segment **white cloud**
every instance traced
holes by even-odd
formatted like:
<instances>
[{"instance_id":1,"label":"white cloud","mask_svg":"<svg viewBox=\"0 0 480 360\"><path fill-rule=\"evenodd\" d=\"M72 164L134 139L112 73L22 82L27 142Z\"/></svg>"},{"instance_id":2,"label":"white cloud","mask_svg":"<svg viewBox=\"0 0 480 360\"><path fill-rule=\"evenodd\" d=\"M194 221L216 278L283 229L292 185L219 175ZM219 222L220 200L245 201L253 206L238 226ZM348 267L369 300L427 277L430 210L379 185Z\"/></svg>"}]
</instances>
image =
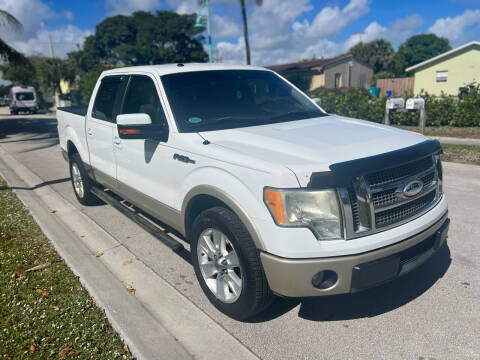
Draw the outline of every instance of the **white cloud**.
<instances>
[{"instance_id":1,"label":"white cloud","mask_svg":"<svg viewBox=\"0 0 480 360\"><path fill-rule=\"evenodd\" d=\"M22 34L12 33L5 30L6 39L17 38L21 37L25 38L29 38L35 35L36 31L42 26L43 20L53 17L54 13L51 9L40 0L0 0L0 8L8 12L17 18L22 24L24 30ZM2 37L4 32L2 28Z\"/></svg>"},{"instance_id":2,"label":"white cloud","mask_svg":"<svg viewBox=\"0 0 480 360\"><path fill-rule=\"evenodd\" d=\"M71 25L70 25L52 30L41 29L37 32L36 36L26 40L16 41L12 41L12 46L20 52L31 55L37 55L51 56L49 42L51 37L53 50L55 56L64 58L68 52L74 51L80 46L81 46L86 36L90 35L92 31L79 29L78 27Z\"/></svg>"},{"instance_id":3,"label":"white cloud","mask_svg":"<svg viewBox=\"0 0 480 360\"><path fill-rule=\"evenodd\" d=\"M68 20L73 20L74 17L72 12L67 10L68 11L64 11L63 14L63 16Z\"/></svg>"},{"instance_id":4,"label":"white cloud","mask_svg":"<svg viewBox=\"0 0 480 360\"><path fill-rule=\"evenodd\" d=\"M138 10L142 10L146 11L151 10L160 6L160 0L106 0L106 6L109 11L113 14L129 14L133 12Z\"/></svg>"},{"instance_id":5,"label":"white cloud","mask_svg":"<svg viewBox=\"0 0 480 360\"><path fill-rule=\"evenodd\" d=\"M453 17L440 18L435 21L434 25L429 28L429 32L433 33L439 36L448 38L451 41L455 43L458 41L463 42L466 41L461 41L463 36L468 28L473 25L480 24L480 9L478 10L465 10L463 14L460 14Z\"/></svg>"},{"instance_id":6,"label":"white cloud","mask_svg":"<svg viewBox=\"0 0 480 360\"><path fill-rule=\"evenodd\" d=\"M382 38L388 40L395 46L397 46L411 36L418 28L422 26L424 22L422 17L416 13L403 18L398 19L389 26L383 26L375 21L371 23L362 31L351 35L344 43L344 51L348 51L351 47L360 42L368 42Z\"/></svg>"},{"instance_id":7,"label":"white cloud","mask_svg":"<svg viewBox=\"0 0 480 360\"><path fill-rule=\"evenodd\" d=\"M368 2L367 0L350 0L348 4L343 8L335 7L324 7L315 17L311 24L306 20L302 23L295 22L294 26L294 30L301 32L308 37L314 37L327 38L335 34L365 14L369 11Z\"/></svg>"},{"instance_id":8,"label":"white cloud","mask_svg":"<svg viewBox=\"0 0 480 360\"><path fill-rule=\"evenodd\" d=\"M343 8L328 6L318 12L311 24L306 20L302 22L297 20L301 15L314 9L310 0L265 0L263 6L252 8L249 20L249 29L253 63L263 65L294 61L315 57L327 57L336 55L343 51L343 44L339 44L327 39L331 36L339 32L368 11L368 0L350 0ZM243 35L235 40L231 42L223 41L218 44L223 62L245 63L245 51Z\"/></svg>"},{"instance_id":9,"label":"white cloud","mask_svg":"<svg viewBox=\"0 0 480 360\"><path fill-rule=\"evenodd\" d=\"M2 38L10 45L17 50L27 55L38 54L50 56L49 39L52 38L53 48L55 56L65 57L66 53L74 50L83 43L85 37L89 35L92 31L79 29L78 27L71 25L64 26L53 30L46 28L44 21L51 18L59 16L69 19L73 19L73 14L69 11L65 11L61 14L57 14L53 11L44 3L40 0L0 0L0 8L9 12L17 18L22 23L24 30L22 33L8 32L2 33Z\"/></svg>"},{"instance_id":10,"label":"white cloud","mask_svg":"<svg viewBox=\"0 0 480 360\"><path fill-rule=\"evenodd\" d=\"M217 39L226 38L233 38L239 36L241 32L240 26L237 23L226 17L221 16L217 15L212 15L212 31Z\"/></svg>"}]
</instances>

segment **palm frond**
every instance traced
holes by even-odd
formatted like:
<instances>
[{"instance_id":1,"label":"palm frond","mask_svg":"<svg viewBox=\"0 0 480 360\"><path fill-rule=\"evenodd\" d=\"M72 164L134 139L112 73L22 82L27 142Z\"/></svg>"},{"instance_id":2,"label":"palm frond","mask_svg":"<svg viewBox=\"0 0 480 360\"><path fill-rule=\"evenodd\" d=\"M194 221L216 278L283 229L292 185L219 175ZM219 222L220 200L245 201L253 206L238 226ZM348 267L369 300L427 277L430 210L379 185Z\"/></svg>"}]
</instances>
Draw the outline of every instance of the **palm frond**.
<instances>
[{"instance_id":1,"label":"palm frond","mask_svg":"<svg viewBox=\"0 0 480 360\"><path fill-rule=\"evenodd\" d=\"M0 27L9 27L15 31L19 32L23 31L23 26L19 20L12 15L6 11L2 10L0 10Z\"/></svg>"},{"instance_id":2,"label":"palm frond","mask_svg":"<svg viewBox=\"0 0 480 360\"><path fill-rule=\"evenodd\" d=\"M22 54L18 52L10 46L0 38L0 60L21 65L28 61L28 59Z\"/></svg>"}]
</instances>

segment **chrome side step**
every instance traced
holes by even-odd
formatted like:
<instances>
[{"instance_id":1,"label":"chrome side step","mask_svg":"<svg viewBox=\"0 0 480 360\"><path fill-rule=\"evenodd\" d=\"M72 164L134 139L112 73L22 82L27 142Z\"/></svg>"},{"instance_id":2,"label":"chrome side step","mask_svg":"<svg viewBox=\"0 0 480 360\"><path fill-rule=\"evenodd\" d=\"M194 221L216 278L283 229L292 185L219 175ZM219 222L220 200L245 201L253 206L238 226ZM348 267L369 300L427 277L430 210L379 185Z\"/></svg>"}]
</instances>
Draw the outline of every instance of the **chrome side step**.
<instances>
[{"instance_id":1,"label":"chrome side step","mask_svg":"<svg viewBox=\"0 0 480 360\"><path fill-rule=\"evenodd\" d=\"M138 225L161 241L163 243L175 252L179 253L184 250L184 245L167 234L168 229L163 230L136 210L134 207L128 207L106 191L98 187L92 187L91 192L106 203L112 206L133 221Z\"/></svg>"}]
</instances>

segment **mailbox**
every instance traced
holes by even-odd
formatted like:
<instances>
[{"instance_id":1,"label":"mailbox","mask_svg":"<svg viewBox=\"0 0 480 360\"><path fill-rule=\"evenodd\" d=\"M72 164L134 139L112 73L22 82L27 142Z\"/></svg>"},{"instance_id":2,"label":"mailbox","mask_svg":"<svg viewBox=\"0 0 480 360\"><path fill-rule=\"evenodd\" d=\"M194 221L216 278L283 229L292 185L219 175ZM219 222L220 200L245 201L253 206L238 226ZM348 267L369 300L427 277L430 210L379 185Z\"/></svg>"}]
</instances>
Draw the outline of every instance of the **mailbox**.
<instances>
[{"instance_id":1,"label":"mailbox","mask_svg":"<svg viewBox=\"0 0 480 360\"><path fill-rule=\"evenodd\" d=\"M406 103L406 109L409 110L419 110L424 108L425 104L425 102L423 98L409 98Z\"/></svg>"},{"instance_id":2,"label":"mailbox","mask_svg":"<svg viewBox=\"0 0 480 360\"><path fill-rule=\"evenodd\" d=\"M312 98L312 100L316 105L321 106L322 104L322 102L320 98Z\"/></svg>"},{"instance_id":3,"label":"mailbox","mask_svg":"<svg viewBox=\"0 0 480 360\"><path fill-rule=\"evenodd\" d=\"M402 98L390 98L392 99L388 99L386 103L386 108L390 110L400 109L404 108L404 99Z\"/></svg>"}]
</instances>

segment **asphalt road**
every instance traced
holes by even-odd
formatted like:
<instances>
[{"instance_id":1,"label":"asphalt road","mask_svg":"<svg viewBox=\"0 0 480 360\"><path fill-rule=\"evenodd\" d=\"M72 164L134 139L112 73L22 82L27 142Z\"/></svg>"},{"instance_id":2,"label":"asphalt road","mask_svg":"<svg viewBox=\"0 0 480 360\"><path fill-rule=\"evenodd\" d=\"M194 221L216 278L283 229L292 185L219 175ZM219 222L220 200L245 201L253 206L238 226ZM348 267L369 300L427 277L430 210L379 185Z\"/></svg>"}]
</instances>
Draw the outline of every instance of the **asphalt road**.
<instances>
[{"instance_id":1,"label":"asphalt road","mask_svg":"<svg viewBox=\"0 0 480 360\"><path fill-rule=\"evenodd\" d=\"M157 240L108 205L84 207L76 202L68 177L67 166L61 155L58 143L55 117L44 116L0 116L0 144L19 161L40 177L49 186L116 238L147 265L256 354L264 359L480 359L480 167L449 163L445 163L445 189L449 203L451 226L448 244L419 269L402 278L383 286L356 294L307 299L277 299L270 309L249 322L239 322L222 315L208 302L197 283L193 270L188 261L174 254ZM227 359L229 349L224 349Z\"/></svg>"}]
</instances>

